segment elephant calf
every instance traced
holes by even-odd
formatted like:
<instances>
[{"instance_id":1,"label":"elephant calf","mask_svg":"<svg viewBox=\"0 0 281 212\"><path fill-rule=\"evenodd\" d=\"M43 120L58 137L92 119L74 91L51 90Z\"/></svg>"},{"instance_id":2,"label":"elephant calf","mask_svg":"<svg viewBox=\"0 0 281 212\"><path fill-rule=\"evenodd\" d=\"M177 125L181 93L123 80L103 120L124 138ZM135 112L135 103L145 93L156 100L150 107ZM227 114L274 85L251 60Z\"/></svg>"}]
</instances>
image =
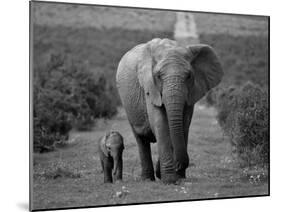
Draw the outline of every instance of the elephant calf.
<instances>
[{"instance_id":1,"label":"elephant calf","mask_svg":"<svg viewBox=\"0 0 281 212\"><path fill-rule=\"evenodd\" d=\"M99 144L99 155L101 163L103 174L104 172L104 183L111 183L113 182L112 175L112 169L113 171L113 176L114 180L122 180L122 173L123 165L122 154L124 149L123 138L121 134L119 132L115 131L111 131L109 132L108 132L100 139Z\"/></svg>"}]
</instances>

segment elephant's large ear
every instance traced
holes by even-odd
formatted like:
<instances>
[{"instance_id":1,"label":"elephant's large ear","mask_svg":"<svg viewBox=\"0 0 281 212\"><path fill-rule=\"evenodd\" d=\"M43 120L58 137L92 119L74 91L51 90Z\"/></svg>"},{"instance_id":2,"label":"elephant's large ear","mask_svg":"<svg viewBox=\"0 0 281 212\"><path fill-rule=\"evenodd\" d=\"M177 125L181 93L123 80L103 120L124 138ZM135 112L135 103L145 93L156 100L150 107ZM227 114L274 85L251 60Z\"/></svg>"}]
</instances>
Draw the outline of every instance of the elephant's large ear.
<instances>
[{"instance_id":1,"label":"elephant's large ear","mask_svg":"<svg viewBox=\"0 0 281 212\"><path fill-rule=\"evenodd\" d=\"M161 106L162 104L162 99L160 91L160 87L157 85L156 78L157 73L154 72L153 69L155 61L153 59L152 53L150 47L149 49L149 45L145 45L147 46L144 46L138 61L138 67L137 65L139 81L141 85L144 89L146 97L150 102L156 106Z\"/></svg>"},{"instance_id":2,"label":"elephant's large ear","mask_svg":"<svg viewBox=\"0 0 281 212\"><path fill-rule=\"evenodd\" d=\"M102 137L100 143L100 147L102 152L108 157L109 156L108 145L106 142L107 139L109 135L109 133L108 133Z\"/></svg>"},{"instance_id":3,"label":"elephant's large ear","mask_svg":"<svg viewBox=\"0 0 281 212\"><path fill-rule=\"evenodd\" d=\"M206 94L209 90L218 85L221 81L223 76L223 72L222 67L216 54L210 46L201 44L199 45L194 45L187 47L186 58L190 63L192 67L194 74L194 85L193 89L190 93L189 100L190 98L190 104L194 104Z\"/></svg>"}]
</instances>

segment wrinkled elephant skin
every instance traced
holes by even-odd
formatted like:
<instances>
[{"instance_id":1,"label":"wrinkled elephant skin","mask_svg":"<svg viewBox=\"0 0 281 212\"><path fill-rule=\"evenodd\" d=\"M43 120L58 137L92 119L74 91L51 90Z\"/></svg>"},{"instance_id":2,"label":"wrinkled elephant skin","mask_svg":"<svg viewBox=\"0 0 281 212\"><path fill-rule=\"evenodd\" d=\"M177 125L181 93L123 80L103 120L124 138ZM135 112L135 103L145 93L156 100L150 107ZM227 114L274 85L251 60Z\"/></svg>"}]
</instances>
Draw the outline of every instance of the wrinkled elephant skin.
<instances>
[{"instance_id":1,"label":"wrinkled elephant skin","mask_svg":"<svg viewBox=\"0 0 281 212\"><path fill-rule=\"evenodd\" d=\"M150 143L157 142L159 158L156 168L156 176L160 178L166 183L174 183L180 178L185 178L185 171L189 164L189 160L187 149L189 127L192 119L194 104L200 99L212 88L218 85L222 79L223 73L219 60L214 51L210 46L201 44L184 47L179 46L177 42L167 39L162 39L156 38L144 44L140 44L129 51L123 56L119 64L116 77L117 87L130 124L138 145L142 171L141 175L142 179L155 180L153 164L151 154Z\"/></svg>"}]
</instances>

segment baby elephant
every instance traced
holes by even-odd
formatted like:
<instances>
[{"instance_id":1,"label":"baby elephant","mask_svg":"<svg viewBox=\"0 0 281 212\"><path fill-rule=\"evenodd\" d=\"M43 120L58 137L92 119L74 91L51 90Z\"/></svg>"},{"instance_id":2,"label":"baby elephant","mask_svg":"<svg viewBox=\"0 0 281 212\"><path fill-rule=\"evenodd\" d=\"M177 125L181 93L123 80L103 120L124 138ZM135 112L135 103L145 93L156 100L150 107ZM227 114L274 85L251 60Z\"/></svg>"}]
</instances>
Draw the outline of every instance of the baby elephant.
<instances>
[{"instance_id":1,"label":"baby elephant","mask_svg":"<svg viewBox=\"0 0 281 212\"><path fill-rule=\"evenodd\" d=\"M112 131L108 132L100 139L99 144L99 153L102 169L104 173L104 182L107 183L111 183L113 182L112 175L112 168L113 170L113 177L115 181L118 180L122 180L122 173L123 165L122 154L124 149L123 138L121 134L119 132L115 131Z\"/></svg>"}]
</instances>

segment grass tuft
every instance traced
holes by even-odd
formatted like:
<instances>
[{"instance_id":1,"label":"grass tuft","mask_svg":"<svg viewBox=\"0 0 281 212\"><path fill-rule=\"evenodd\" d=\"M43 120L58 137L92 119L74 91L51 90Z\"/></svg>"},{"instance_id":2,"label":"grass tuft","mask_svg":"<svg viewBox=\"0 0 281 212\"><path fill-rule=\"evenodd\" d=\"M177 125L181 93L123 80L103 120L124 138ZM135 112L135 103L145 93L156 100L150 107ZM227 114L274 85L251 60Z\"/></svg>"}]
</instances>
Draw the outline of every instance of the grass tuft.
<instances>
[{"instance_id":1,"label":"grass tuft","mask_svg":"<svg viewBox=\"0 0 281 212\"><path fill-rule=\"evenodd\" d=\"M82 175L79 171L74 169L68 164L62 161L57 161L59 162L53 162L49 167L44 169L42 172L37 173L36 172L34 177L37 178L51 179L64 178L81 178L82 176Z\"/></svg>"}]
</instances>

